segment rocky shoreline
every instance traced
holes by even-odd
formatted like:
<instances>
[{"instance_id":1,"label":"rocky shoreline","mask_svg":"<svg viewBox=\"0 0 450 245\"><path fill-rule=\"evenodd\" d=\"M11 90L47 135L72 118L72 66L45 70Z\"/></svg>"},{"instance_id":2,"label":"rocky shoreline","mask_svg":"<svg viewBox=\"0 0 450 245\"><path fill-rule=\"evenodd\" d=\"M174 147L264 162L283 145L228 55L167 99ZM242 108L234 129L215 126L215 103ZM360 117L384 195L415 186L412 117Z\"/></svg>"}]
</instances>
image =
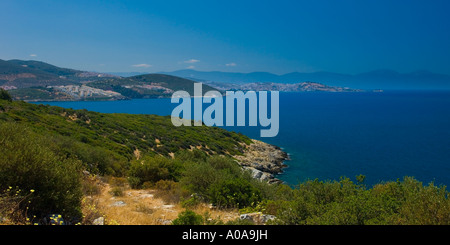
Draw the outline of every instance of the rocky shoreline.
<instances>
[{"instance_id":1,"label":"rocky shoreline","mask_svg":"<svg viewBox=\"0 0 450 245\"><path fill-rule=\"evenodd\" d=\"M287 153L283 151L280 147L273 145L257 140L252 139L253 143L245 146L244 155L234 156L238 163L245 169L250 170L253 177L262 181L266 181L269 183L278 183L282 181L278 179L274 176L283 172L283 168L287 167L287 165L283 163L290 158Z\"/></svg>"}]
</instances>

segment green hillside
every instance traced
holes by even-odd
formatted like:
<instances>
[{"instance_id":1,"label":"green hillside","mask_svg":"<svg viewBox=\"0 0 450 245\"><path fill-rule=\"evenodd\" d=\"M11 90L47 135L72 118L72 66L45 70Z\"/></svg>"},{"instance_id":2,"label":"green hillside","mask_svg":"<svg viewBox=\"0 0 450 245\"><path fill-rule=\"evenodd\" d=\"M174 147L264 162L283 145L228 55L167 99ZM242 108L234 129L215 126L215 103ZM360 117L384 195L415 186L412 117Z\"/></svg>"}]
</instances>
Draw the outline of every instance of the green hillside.
<instances>
[{"instance_id":1,"label":"green hillside","mask_svg":"<svg viewBox=\"0 0 450 245\"><path fill-rule=\"evenodd\" d=\"M37 101L50 100L69 100L74 99L68 94L62 94L58 91L53 91L48 89L53 86L80 85L86 82L99 81L109 79L117 76L92 72L88 72L72 69L58 67L41 61L29 60L15 60L0 60L0 86L7 89L11 90L13 98L17 100Z\"/></svg>"},{"instance_id":2,"label":"green hillside","mask_svg":"<svg viewBox=\"0 0 450 245\"><path fill-rule=\"evenodd\" d=\"M312 180L304 182L293 188L284 184L269 184L253 178L249 172L244 170L229 156L241 153L245 145L251 142L247 136L211 127L173 127L169 117L146 115L107 114L13 101L7 92L0 89L0 224L49 224L44 218L51 214L61 215L68 224L92 224L93 219L83 208L90 208L82 203L88 196L95 195L97 188L92 182L92 173L106 178L112 176L121 177L133 188L157 188L169 198L188 208L201 203L212 204L220 209L239 208L241 213L260 213L274 215L273 224L293 225L304 224L356 225L375 224L380 225L389 224L450 224L450 203L449 194L445 186L425 185L411 177L406 177L402 180L381 183L370 187L364 184L365 175L356 176L356 182L344 177L338 181L326 181ZM215 223L206 217L198 219L198 224ZM190 221L188 217L179 216L177 224ZM229 224L250 224L248 220L236 220Z\"/></svg>"},{"instance_id":3,"label":"green hillside","mask_svg":"<svg viewBox=\"0 0 450 245\"><path fill-rule=\"evenodd\" d=\"M37 105L19 101L13 101L4 90L0 91L0 217L24 210L41 218L54 212L79 220L81 201L81 171L86 170L93 174L122 177L128 177L131 185L138 189L144 182L163 180L179 180L185 165L181 160L170 160L176 156L183 156L185 160L192 154L203 159L207 156L227 156L242 154L244 146L252 141L246 136L218 128L206 127L174 127L169 117L149 115L105 114L83 110L75 110L45 105ZM26 201L15 202L16 198L8 193L15 193ZM36 195L21 194L22 190L36 192ZM228 164L238 167L237 163L227 160ZM142 165L143 161L149 161L150 166ZM9 210L11 202L15 208ZM24 213L19 213L21 218Z\"/></svg>"},{"instance_id":4,"label":"green hillside","mask_svg":"<svg viewBox=\"0 0 450 245\"><path fill-rule=\"evenodd\" d=\"M32 60L27 61L14 59L15 60L11 60L7 61L11 64L14 64L25 68L36 73L46 73L53 76L74 76L77 74L82 73L82 71L71 69L65 68L61 68L44 62Z\"/></svg>"},{"instance_id":5,"label":"green hillside","mask_svg":"<svg viewBox=\"0 0 450 245\"><path fill-rule=\"evenodd\" d=\"M75 82L66 78L62 78L60 74L69 74L68 69L58 68L42 62L32 61L26 61L14 60L8 61L0 60L0 85L13 86L19 88L24 88L36 86L61 85L73 84Z\"/></svg>"},{"instance_id":6,"label":"green hillside","mask_svg":"<svg viewBox=\"0 0 450 245\"><path fill-rule=\"evenodd\" d=\"M140 151L141 155L147 153L167 156L171 153L175 153L184 149L198 148L209 154L235 155L242 153L241 143L250 143L250 139L244 135L227 131L223 129L212 127L174 127L169 116L117 114L105 114L83 110L73 110L52 106L31 104L24 102L10 102L6 100L0 100L0 122L12 121L17 123L26 125L41 134L54 135L66 137L80 145L101 148L119 159L128 160L133 158L136 150ZM122 170L119 168L115 170L109 169L111 173ZM113 166L101 166L105 169Z\"/></svg>"}]
</instances>

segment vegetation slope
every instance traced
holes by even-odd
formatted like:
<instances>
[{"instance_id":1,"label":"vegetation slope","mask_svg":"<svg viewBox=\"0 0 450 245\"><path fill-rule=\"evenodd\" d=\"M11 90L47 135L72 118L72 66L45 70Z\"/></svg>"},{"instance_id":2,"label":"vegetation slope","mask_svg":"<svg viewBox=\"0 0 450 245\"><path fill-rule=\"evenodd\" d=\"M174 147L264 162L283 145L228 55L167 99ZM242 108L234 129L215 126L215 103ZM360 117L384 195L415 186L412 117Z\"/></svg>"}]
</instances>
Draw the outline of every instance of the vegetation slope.
<instances>
[{"instance_id":1,"label":"vegetation slope","mask_svg":"<svg viewBox=\"0 0 450 245\"><path fill-rule=\"evenodd\" d=\"M268 184L252 178L250 173L246 172L233 160L232 156L240 153L244 145L251 142L246 136L216 128L202 127L173 127L169 118L151 115L106 114L12 101L7 91L0 91L0 223L34 224L47 224L49 215L57 220L60 215L66 224L89 223L82 206L86 196L95 192L86 177L95 174L99 176L113 176L125 179L132 188L158 188L174 202L182 203L187 209L200 203L209 203L220 209L239 208L243 212L258 212L277 216L271 223L276 224L336 224L340 225L391 224L450 224L450 203L446 186L437 186L432 183L425 185L410 176L401 180L369 186L364 185L364 176L358 176L355 181L345 177L339 180L330 181L312 180L301 183L294 187L283 184ZM187 210L173 224L212 224L210 220ZM240 220L229 224L242 224Z\"/></svg>"}]
</instances>

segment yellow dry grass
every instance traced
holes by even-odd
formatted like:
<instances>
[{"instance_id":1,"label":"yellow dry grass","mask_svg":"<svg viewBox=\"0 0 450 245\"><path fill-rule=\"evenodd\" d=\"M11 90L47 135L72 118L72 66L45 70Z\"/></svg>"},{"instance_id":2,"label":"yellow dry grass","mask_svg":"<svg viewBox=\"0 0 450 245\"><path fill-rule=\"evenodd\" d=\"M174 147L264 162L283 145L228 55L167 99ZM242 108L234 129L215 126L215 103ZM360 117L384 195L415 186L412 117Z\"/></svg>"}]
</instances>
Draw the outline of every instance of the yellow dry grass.
<instances>
[{"instance_id":1,"label":"yellow dry grass","mask_svg":"<svg viewBox=\"0 0 450 245\"><path fill-rule=\"evenodd\" d=\"M95 205L96 212L105 218L105 224L110 225L170 225L172 221L177 218L178 214L186 210L178 203L174 204L166 203L160 198L155 197L156 191L151 189L137 190L126 188L121 196L113 196L111 193L112 188L110 184L103 183L101 189L101 193L88 197L91 207ZM219 210L210 208L205 204L190 209L195 212L202 215L208 212L211 219L220 220L224 222L238 218L239 216L238 210Z\"/></svg>"}]
</instances>

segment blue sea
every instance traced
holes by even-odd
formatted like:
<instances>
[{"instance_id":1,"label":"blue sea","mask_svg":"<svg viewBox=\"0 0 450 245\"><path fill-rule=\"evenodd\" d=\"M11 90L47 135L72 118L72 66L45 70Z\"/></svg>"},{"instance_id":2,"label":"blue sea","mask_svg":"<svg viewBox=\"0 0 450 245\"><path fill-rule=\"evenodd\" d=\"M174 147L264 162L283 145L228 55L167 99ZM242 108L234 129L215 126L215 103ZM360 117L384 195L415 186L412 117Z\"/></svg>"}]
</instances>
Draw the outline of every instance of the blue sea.
<instances>
[{"instance_id":1,"label":"blue sea","mask_svg":"<svg viewBox=\"0 0 450 245\"><path fill-rule=\"evenodd\" d=\"M371 185L385 181L394 181L405 176L412 176L426 184L433 181L437 185L450 185L450 92L392 91L379 93L280 93L280 120L279 134L272 138L259 138L261 127L224 127L230 130L241 132L247 136L280 146L289 154L291 159L285 163L289 166L278 177L293 186L308 179L337 180L344 176L354 180L356 175L366 175L366 184ZM85 102L41 102L47 104L76 109L84 109L107 113L123 113L169 115L178 104L171 104L170 99L138 99L134 100Z\"/></svg>"}]
</instances>

